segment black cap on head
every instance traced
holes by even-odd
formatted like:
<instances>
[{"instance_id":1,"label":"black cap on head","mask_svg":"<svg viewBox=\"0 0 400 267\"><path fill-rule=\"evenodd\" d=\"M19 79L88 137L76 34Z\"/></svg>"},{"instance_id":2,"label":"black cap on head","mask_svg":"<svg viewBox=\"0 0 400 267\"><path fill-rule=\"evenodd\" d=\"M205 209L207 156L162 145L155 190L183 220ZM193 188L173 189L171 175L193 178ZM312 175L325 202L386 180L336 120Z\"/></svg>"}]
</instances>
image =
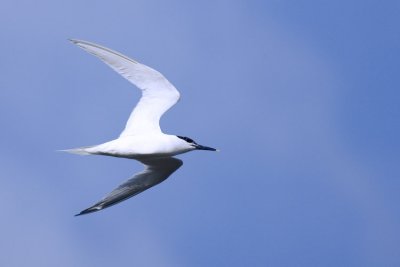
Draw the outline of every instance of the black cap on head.
<instances>
[{"instance_id":1,"label":"black cap on head","mask_svg":"<svg viewBox=\"0 0 400 267\"><path fill-rule=\"evenodd\" d=\"M202 150L217 151L217 149L205 146L200 145L196 143L193 139L187 137L181 136L176 136L179 138L185 141L190 144L198 150Z\"/></svg>"}]
</instances>

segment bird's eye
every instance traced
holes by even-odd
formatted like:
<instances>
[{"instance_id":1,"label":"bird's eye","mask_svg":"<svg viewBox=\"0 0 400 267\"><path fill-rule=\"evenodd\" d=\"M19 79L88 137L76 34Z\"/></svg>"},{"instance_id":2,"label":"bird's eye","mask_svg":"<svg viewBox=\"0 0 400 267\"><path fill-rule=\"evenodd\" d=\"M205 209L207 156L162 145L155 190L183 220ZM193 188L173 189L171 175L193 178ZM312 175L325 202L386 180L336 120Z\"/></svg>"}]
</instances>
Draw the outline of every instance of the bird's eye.
<instances>
[{"instance_id":1,"label":"bird's eye","mask_svg":"<svg viewBox=\"0 0 400 267\"><path fill-rule=\"evenodd\" d=\"M181 139L182 139L187 142L190 143L195 143L194 140L193 140L190 138L182 136L176 136Z\"/></svg>"}]
</instances>

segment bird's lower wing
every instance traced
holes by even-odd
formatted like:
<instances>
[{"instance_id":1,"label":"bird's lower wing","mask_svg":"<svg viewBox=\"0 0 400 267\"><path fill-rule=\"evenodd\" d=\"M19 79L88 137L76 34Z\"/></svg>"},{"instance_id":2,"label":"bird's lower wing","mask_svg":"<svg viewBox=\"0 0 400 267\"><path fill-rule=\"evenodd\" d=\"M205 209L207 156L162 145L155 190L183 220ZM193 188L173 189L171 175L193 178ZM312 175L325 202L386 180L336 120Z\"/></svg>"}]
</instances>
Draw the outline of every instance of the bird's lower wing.
<instances>
[{"instance_id":1,"label":"bird's lower wing","mask_svg":"<svg viewBox=\"0 0 400 267\"><path fill-rule=\"evenodd\" d=\"M146 166L143 171L138 173L120 185L101 200L92 206L80 212L77 216L98 211L106 208L132 197L165 180L183 164L182 160L170 157L168 158L164 158L145 160L140 161Z\"/></svg>"}]
</instances>

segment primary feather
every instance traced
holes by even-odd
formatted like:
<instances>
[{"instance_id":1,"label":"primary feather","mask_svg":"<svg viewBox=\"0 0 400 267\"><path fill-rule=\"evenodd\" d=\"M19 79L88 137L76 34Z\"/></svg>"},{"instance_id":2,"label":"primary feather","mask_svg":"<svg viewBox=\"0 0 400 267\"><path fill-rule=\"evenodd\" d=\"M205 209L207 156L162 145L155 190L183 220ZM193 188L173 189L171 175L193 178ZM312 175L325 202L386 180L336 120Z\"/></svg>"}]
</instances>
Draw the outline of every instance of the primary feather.
<instances>
[{"instance_id":1,"label":"primary feather","mask_svg":"<svg viewBox=\"0 0 400 267\"><path fill-rule=\"evenodd\" d=\"M162 115L179 100L180 95L176 88L159 72L128 57L110 49L90 42L73 39L71 39L72 42L86 51L100 59L114 70L136 86L142 91L142 97L132 112L126 124L125 128L120 135L121 137L126 136L147 133L161 132L159 121Z\"/></svg>"}]
</instances>

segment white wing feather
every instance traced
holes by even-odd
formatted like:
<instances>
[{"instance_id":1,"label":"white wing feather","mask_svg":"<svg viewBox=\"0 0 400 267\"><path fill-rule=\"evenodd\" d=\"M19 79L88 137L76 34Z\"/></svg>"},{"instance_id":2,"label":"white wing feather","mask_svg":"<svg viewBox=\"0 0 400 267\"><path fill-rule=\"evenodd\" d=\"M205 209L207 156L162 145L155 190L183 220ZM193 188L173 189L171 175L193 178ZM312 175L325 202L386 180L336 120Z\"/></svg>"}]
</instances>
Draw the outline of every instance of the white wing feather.
<instances>
[{"instance_id":1,"label":"white wing feather","mask_svg":"<svg viewBox=\"0 0 400 267\"><path fill-rule=\"evenodd\" d=\"M110 49L101 46L93 43L79 40L71 39L72 42L91 54L96 56L121 75L136 86L142 91L142 96L138 103L132 112L123 131L120 136L147 134L155 132L161 132L159 121L162 115L179 100L180 95L176 88L159 72L151 68Z\"/></svg>"}]
</instances>

